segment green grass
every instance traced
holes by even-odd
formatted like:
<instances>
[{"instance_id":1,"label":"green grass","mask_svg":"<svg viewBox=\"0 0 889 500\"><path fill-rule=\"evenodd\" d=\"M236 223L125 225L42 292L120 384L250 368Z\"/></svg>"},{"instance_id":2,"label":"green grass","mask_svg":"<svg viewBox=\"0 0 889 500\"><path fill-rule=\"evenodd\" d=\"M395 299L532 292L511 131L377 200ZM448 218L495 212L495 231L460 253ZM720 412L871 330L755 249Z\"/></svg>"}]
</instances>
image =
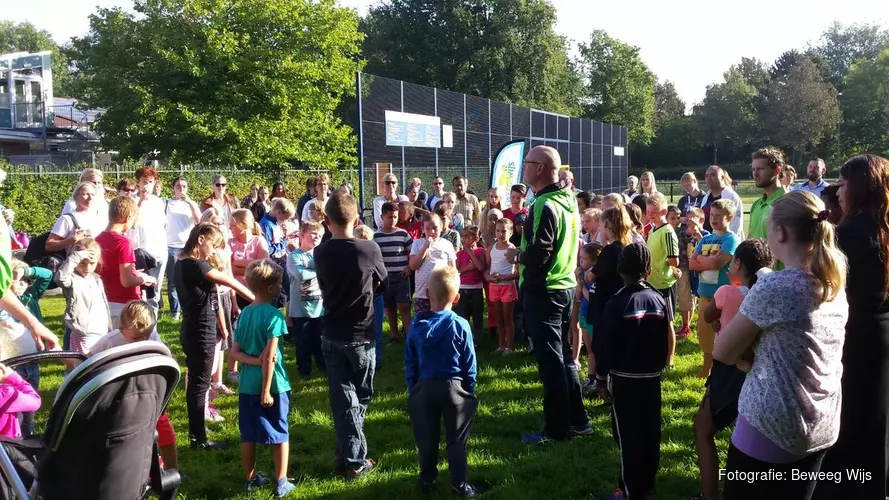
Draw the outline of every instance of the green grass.
<instances>
[{"instance_id":1,"label":"green grass","mask_svg":"<svg viewBox=\"0 0 889 500\"><path fill-rule=\"evenodd\" d=\"M471 480L484 481L492 487L484 499L553 499L604 498L613 492L620 462L612 436L608 409L597 400L585 402L596 434L568 442L541 446L522 445L520 434L537 430L542 426L542 390L534 360L525 349L508 358L493 356L494 343L485 332L478 340L479 373L477 390L480 403L468 447ZM331 474L334 436L325 379L315 376L306 383L296 376L292 348L284 353L294 389L294 412L290 418L291 446L289 475L299 481L293 498L371 499L390 498L418 498L416 451L407 411L401 347L386 348L384 365L375 378L375 394L367 416L366 430L371 458L378 460L379 469L365 478L349 484ZM661 466L653 497L666 500L690 498L699 491L696 458L692 438L692 422L703 391L703 380L695 378L701 360L695 337L677 344L676 370L666 374L663 384ZM194 499L245 498L268 498L269 491L246 495L238 448L237 396L221 396L215 404L227 421L220 424L208 424L211 439L225 441L232 447L222 452L192 451L187 445L187 424L184 391L178 388L168 411L178 433L180 468L189 478L181 488L181 498ZM44 364L41 386L45 407L38 418L38 433L63 374L62 365ZM163 313L159 330L184 369L184 360L178 340L178 326ZM58 296L42 300L47 326L56 332L60 331L64 300ZM438 491L429 498L448 498L446 463L442 447ZM273 472L272 460L268 448L260 447L258 460L260 471ZM724 458L729 431L719 435L718 446Z\"/></svg>"}]
</instances>

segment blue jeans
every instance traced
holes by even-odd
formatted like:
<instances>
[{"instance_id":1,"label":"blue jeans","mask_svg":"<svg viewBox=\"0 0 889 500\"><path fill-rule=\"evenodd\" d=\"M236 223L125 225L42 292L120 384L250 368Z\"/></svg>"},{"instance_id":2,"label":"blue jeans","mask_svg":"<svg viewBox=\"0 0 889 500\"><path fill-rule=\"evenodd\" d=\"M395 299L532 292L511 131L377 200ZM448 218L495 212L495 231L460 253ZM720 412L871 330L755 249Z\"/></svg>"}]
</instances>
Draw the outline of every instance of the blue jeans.
<instances>
[{"instance_id":1,"label":"blue jeans","mask_svg":"<svg viewBox=\"0 0 889 500\"><path fill-rule=\"evenodd\" d=\"M15 368L15 371L26 381L30 384L35 391L39 392L40 376L39 363L35 361ZM29 437L33 435L34 429L34 412L19 413L19 419L22 433L22 437Z\"/></svg>"},{"instance_id":2,"label":"blue jeans","mask_svg":"<svg viewBox=\"0 0 889 500\"><path fill-rule=\"evenodd\" d=\"M366 414L373 392L373 379L375 367L375 357L372 351L372 342L348 343L333 341L323 337L322 348L325 358L329 384L330 402L336 435L335 458L344 462L347 468L358 468L365 465L367 458L367 441L363 430Z\"/></svg>"},{"instance_id":3,"label":"blue jeans","mask_svg":"<svg viewBox=\"0 0 889 500\"><path fill-rule=\"evenodd\" d=\"M570 314L574 293L573 289L561 290L540 290L527 286L522 292L524 304L525 327L534 345L534 354L539 366L539 373L543 386L544 432L548 437L556 439L568 439L569 426L582 426L589 423L588 416L584 408L580 381L573 361L569 335Z\"/></svg>"},{"instance_id":4,"label":"blue jeans","mask_svg":"<svg viewBox=\"0 0 889 500\"><path fill-rule=\"evenodd\" d=\"M323 373L326 369L325 362L321 346L321 330L322 318L291 317L291 331L295 345L297 368L298 374L303 377L308 378L311 374L311 368L312 358L315 358L317 368Z\"/></svg>"},{"instance_id":5,"label":"blue jeans","mask_svg":"<svg viewBox=\"0 0 889 500\"><path fill-rule=\"evenodd\" d=\"M178 260L179 253L183 249L171 247L168 247L168 258L165 271L167 283L167 291L170 313L177 316L180 312L180 305L175 284L175 265Z\"/></svg>"},{"instance_id":6,"label":"blue jeans","mask_svg":"<svg viewBox=\"0 0 889 500\"><path fill-rule=\"evenodd\" d=\"M375 340L376 362L376 367L377 369L381 368L383 357L384 346L383 341L383 328L385 312L383 295L375 295L374 301L375 321L376 335Z\"/></svg>"}]
</instances>

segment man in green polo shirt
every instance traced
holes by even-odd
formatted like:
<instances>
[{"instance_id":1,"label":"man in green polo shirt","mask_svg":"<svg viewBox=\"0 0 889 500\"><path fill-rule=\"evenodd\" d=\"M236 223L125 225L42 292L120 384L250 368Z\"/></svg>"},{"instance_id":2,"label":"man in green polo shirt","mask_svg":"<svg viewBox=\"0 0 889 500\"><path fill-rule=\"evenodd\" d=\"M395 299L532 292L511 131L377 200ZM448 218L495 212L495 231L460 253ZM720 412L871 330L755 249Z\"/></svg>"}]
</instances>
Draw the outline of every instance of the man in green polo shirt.
<instances>
[{"instance_id":1,"label":"man in green polo shirt","mask_svg":"<svg viewBox=\"0 0 889 500\"><path fill-rule=\"evenodd\" d=\"M752 173L756 187L763 189L763 196L756 200L751 207L749 223L749 228L747 234L748 238L758 238L767 239L768 218L773 202L788 192L780 183L779 179L785 166L784 154L779 149L768 147L757 150L752 157Z\"/></svg>"}]
</instances>

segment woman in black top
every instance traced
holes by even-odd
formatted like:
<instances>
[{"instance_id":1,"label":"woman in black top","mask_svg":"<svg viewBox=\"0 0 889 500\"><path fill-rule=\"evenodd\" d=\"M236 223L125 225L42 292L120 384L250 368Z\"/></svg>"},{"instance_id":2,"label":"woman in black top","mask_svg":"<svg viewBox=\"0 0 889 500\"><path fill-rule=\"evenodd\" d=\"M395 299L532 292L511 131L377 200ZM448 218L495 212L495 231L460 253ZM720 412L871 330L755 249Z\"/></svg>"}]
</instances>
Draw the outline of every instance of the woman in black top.
<instances>
[{"instance_id":1,"label":"woman in black top","mask_svg":"<svg viewBox=\"0 0 889 500\"><path fill-rule=\"evenodd\" d=\"M844 217L838 229L838 241L849 260L849 274L846 291L850 309L843 354L842 400L841 425L838 442L827 452L821 471L836 471L843 475L843 482L821 481L814 496L819 499L883 499L889 496L887 487L889 444L889 255L889 160L873 155L860 155L851 159L841 168L838 193ZM871 477L866 480L850 478L846 472L856 470Z\"/></svg>"},{"instance_id":2,"label":"woman in black top","mask_svg":"<svg viewBox=\"0 0 889 500\"><path fill-rule=\"evenodd\" d=\"M188 374L186 394L190 438L193 448L214 449L228 447L221 443L213 443L207 440L204 420L206 396L210 383L215 351L219 313L216 284L228 286L250 301L254 299L253 294L243 285L228 274L218 270L216 249L223 241L223 233L212 223L202 223L193 228L176 264L175 276L183 317L180 330L180 339L186 359L186 365Z\"/></svg>"},{"instance_id":3,"label":"woman in black top","mask_svg":"<svg viewBox=\"0 0 889 500\"><path fill-rule=\"evenodd\" d=\"M595 296L591 298L586 321L593 326L594 349L598 346L596 340L602 337L594 332L601 331L603 323L602 314L608 301L624 286L623 280L618 271L618 259L624 247L632 243L632 232L633 224L625 207L620 205L603 211L600 218L607 244L600 254L593 269L586 273L585 279L589 282L595 283Z\"/></svg>"}]
</instances>

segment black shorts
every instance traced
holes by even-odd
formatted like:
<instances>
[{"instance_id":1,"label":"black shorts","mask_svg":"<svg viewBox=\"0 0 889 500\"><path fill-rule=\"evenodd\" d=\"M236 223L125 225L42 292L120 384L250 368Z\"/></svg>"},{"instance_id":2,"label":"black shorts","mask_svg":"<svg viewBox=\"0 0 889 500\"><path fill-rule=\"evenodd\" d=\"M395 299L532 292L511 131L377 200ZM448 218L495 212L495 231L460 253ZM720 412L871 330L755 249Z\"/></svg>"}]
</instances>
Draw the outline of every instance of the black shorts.
<instances>
[{"instance_id":1,"label":"black shorts","mask_svg":"<svg viewBox=\"0 0 889 500\"><path fill-rule=\"evenodd\" d=\"M706 383L708 391L704 398L710 398L710 411L715 425L718 430L724 429L735 421L738 415L738 403L741 391L746 377L746 373L738 369L733 365L727 365L718 361L714 360L712 369Z\"/></svg>"},{"instance_id":2,"label":"black shorts","mask_svg":"<svg viewBox=\"0 0 889 500\"><path fill-rule=\"evenodd\" d=\"M676 282L671 287L664 289L658 289L658 292L664 297L666 304L666 312L668 321L672 324L674 320L677 307L678 295Z\"/></svg>"},{"instance_id":3,"label":"black shorts","mask_svg":"<svg viewBox=\"0 0 889 500\"><path fill-rule=\"evenodd\" d=\"M409 279L405 277L400 273L389 274L387 288L383 295L384 304L386 308L392 308L399 304L411 304L410 292L411 288Z\"/></svg>"}]
</instances>

